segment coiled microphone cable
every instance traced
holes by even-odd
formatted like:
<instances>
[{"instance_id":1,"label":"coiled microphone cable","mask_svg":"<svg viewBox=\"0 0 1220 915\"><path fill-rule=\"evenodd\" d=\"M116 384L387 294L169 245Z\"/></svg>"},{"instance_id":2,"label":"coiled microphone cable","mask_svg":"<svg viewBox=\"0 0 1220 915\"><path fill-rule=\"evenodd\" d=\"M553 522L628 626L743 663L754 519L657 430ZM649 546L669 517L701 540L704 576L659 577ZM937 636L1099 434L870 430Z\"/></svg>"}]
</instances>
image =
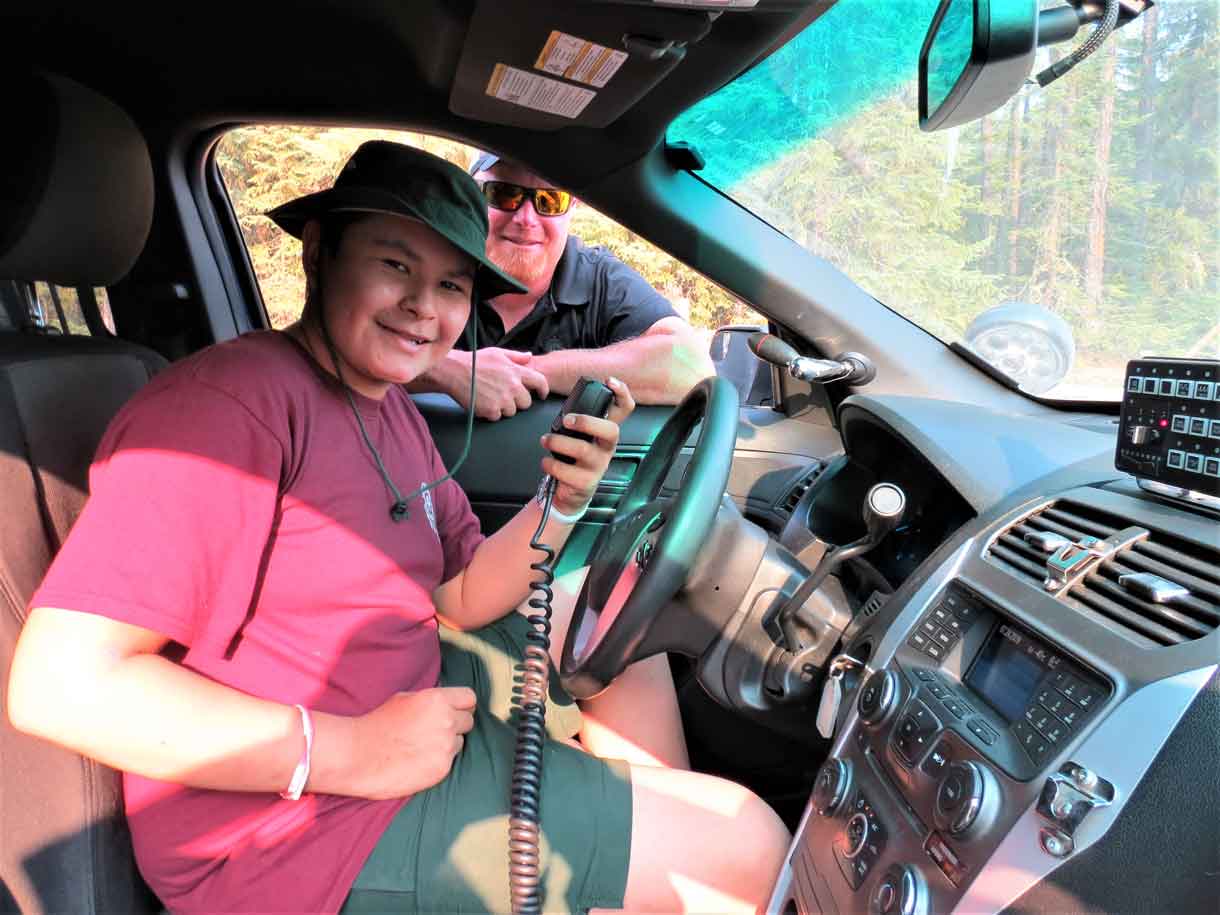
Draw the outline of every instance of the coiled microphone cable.
<instances>
[{"instance_id":1,"label":"coiled microphone cable","mask_svg":"<svg viewBox=\"0 0 1220 915\"><path fill-rule=\"evenodd\" d=\"M517 737L510 793L509 848L509 875L511 904L514 915L541 915L540 818L541 787L545 733L546 700L549 686L550 646L555 550L540 539L549 518L555 486L553 477L544 486L541 519L529 545L544 556L529 567L540 576L530 583L533 594L527 604L535 612L526 617L530 626L522 664L523 678L517 724Z\"/></svg>"}]
</instances>

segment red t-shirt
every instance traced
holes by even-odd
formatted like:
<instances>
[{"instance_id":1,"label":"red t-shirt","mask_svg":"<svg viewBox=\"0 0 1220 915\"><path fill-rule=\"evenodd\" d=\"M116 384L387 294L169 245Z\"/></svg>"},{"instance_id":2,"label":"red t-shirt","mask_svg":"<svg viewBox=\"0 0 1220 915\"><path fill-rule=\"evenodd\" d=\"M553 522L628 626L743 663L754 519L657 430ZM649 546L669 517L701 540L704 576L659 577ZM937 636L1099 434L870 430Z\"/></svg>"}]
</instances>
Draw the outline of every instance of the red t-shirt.
<instances>
[{"instance_id":1,"label":"red t-shirt","mask_svg":"<svg viewBox=\"0 0 1220 915\"><path fill-rule=\"evenodd\" d=\"M432 591L466 566L482 537L463 491L451 480L411 503L409 518L394 524L387 513L392 500L340 389L289 336L263 331L207 349L159 374L115 417L90 470L90 498L31 604L91 612L157 631L185 647L183 666L254 696L347 716L369 712L397 691L436 686L440 660ZM295 803L275 795L190 789L128 774L124 779L126 807L141 873L163 902L174 911L338 911L368 854L405 799L380 802L310 794ZM421 415L406 394L395 386L381 402L352 395L391 478L404 495L445 473Z\"/></svg>"}]
</instances>

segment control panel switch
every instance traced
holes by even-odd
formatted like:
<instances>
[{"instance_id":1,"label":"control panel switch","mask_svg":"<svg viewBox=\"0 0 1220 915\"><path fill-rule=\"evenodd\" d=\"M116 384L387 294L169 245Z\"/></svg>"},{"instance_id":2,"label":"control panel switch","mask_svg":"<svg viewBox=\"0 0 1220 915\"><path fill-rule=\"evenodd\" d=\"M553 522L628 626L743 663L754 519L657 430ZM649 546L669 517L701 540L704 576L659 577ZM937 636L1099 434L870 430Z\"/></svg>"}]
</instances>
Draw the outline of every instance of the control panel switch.
<instances>
[{"instance_id":1,"label":"control panel switch","mask_svg":"<svg viewBox=\"0 0 1220 915\"><path fill-rule=\"evenodd\" d=\"M1066 858L1074 849L1074 843L1071 837L1052 827L1043 827L1040 831L1040 845L1045 852L1055 858Z\"/></svg>"},{"instance_id":2,"label":"control panel switch","mask_svg":"<svg viewBox=\"0 0 1220 915\"><path fill-rule=\"evenodd\" d=\"M1068 841L1067 850L1060 855L1048 847L1046 839L1041 840L1044 850L1057 857L1071 853L1071 841L1076 830L1092 810L1111 805L1116 793L1113 784L1085 766L1072 762L1068 762L1046 780L1036 808L1038 813L1051 829L1046 831Z\"/></svg>"}]
</instances>

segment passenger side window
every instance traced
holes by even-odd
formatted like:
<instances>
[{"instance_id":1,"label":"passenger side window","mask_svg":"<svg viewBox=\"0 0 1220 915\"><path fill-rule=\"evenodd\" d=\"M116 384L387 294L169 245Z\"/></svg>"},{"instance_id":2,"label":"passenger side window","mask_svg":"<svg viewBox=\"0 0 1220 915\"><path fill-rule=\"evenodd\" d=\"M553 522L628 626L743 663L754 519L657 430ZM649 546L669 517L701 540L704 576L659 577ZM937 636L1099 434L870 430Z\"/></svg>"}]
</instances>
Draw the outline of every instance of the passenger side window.
<instances>
[{"instance_id":1,"label":"passenger side window","mask_svg":"<svg viewBox=\"0 0 1220 915\"><path fill-rule=\"evenodd\" d=\"M374 139L388 140L424 149L466 169L479 151L454 141L413 132L333 127L256 125L228 131L215 150L215 161L237 217L257 280L271 328L281 329L297 321L303 306L305 291L300 242L278 229L264 214L281 203L327 187L359 144ZM703 347L723 375L713 344L715 330L727 325L755 324L766 327L766 318L645 240L584 204L575 210L569 231L587 245L602 245L647 280L700 335ZM769 402L769 385L741 385L743 403L753 388L752 403Z\"/></svg>"}]
</instances>

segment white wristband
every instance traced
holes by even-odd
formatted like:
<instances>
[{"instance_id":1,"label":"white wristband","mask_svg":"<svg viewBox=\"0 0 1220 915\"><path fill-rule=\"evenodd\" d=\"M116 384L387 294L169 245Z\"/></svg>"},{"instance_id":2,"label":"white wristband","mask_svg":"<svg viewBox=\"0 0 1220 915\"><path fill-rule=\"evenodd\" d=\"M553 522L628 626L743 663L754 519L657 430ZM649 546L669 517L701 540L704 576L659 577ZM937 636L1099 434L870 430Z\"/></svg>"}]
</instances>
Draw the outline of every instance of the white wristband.
<instances>
[{"instance_id":1,"label":"white wristband","mask_svg":"<svg viewBox=\"0 0 1220 915\"><path fill-rule=\"evenodd\" d=\"M575 515L568 515L561 512L552 505L549 515L549 518L564 524L575 524L584 516L588 509L588 502Z\"/></svg>"},{"instance_id":2,"label":"white wristband","mask_svg":"<svg viewBox=\"0 0 1220 915\"><path fill-rule=\"evenodd\" d=\"M305 741L305 747L302 755L293 773L288 787L279 794L281 798L294 801L299 800L308 781L310 770L312 747L314 731L309 711L303 706L298 704L294 706L300 713Z\"/></svg>"},{"instance_id":3,"label":"white wristband","mask_svg":"<svg viewBox=\"0 0 1220 915\"><path fill-rule=\"evenodd\" d=\"M568 515L561 512L552 504L549 511L548 518L564 524L575 524L584 516L588 509L590 503L586 503L578 512L572 515ZM542 478L536 494L536 500L540 507L545 507L548 490L554 483L554 479L548 475Z\"/></svg>"}]
</instances>

